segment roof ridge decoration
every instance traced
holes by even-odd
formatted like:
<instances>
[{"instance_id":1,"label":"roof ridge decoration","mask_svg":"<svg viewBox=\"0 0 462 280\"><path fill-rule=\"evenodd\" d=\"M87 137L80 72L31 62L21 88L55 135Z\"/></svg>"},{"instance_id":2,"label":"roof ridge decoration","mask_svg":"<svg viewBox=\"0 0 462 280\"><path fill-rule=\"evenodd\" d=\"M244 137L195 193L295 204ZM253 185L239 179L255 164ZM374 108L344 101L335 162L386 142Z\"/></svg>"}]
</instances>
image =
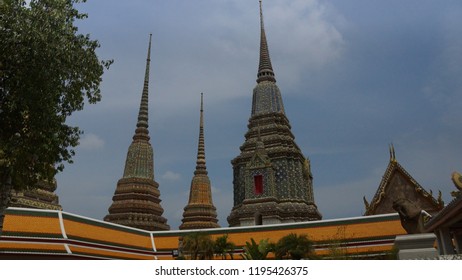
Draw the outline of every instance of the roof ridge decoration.
<instances>
[{"instance_id":1,"label":"roof ridge decoration","mask_svg":"<svg viewBox=\"0 0 462 280\"><path fill-rule=\"evenodd\" d=\"M272 66L269 53L268 47L264 25L262 7L262 0L259 0L260 14L260 20L261 34L260 43L260 52L259 67L257 77L257 82L259 83L262 81L269 81L276 82L275 75Z\"/></svg>"},{"instance_id":2,"label":"roof ridge decoration","mask_svg":"<svg viewBox=\"0 0 462 280\"><path fill-rule=\"evenodd\" d=\"M439 228L443 228L451 230L451 228L458 228L454 227L457 223L458 219L460 222L460 215L462 207L462 175L458 172L453 172L451 175L451 179L454 184L456 191L451 192L451 195L453 198L440 212L435 215L424 225L426 232L431 232L435 231ZM456 217L459 215L459 218Z\"/></svg>"},{"instance_id":3,"label":"roof ridge decoration","mask_svg":"<svg viewBox=\"0 0 462 280\"><path fill-rule=\"evenodd\" d=\"M390 160L390 162L394 162L398 161L396 159L395 151L393 143L392 142L389 146Z\"/></svg>"},{"instance_id":4,"label":"roof ridge decoration","mask_svg":"<svg viewBox=\"0 0 462 280\"><path fill-rule=\"evenodd\" d=\"M462 176L461 174L457 172L453 172L451 175L451 179L453 183L457 190L451 192L451 196L457 198L455 197L461 196L462 190Z\"/></svg>"}]
</instances>

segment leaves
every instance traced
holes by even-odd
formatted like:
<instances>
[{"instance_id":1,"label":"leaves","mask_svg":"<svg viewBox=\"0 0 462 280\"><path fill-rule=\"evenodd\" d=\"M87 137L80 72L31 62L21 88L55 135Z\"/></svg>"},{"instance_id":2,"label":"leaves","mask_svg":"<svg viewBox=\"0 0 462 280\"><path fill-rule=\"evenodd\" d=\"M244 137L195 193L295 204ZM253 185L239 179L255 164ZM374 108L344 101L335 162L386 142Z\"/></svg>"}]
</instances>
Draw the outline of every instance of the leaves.
<instances>
[{"instance_id":1,"label":"leaves","mask_svg":"<svg viewBox=\"0 0 462 280\"><path fill-rule=\"evenodd\" d=\"M95 50L100 47L98 41L91 39L89 35L78 34L78 28L73 24L77 20L83 19L87 17L74 8L74 4L84 2L77 0L32 0L27 7L24 1L12 0L5 0L0 3L0 149L2 153L2 161L9 163L0 170L1 173L9 176L0 176L2 178L11 177L14 189L29 185L39 177L43 179L52 179L56 172L62 171L64 162L72 163L72 158L75 153L73 148L77 146L81 132L78 127L73 127L66 124L66 120L73 112L82 110L86 99L90 103L95 103L101 100L100 85L104 69L108 69L112 61L99 61Z\"/></svg>"},{"instance_id":2,"label":"leaves","mask_svg":"<svg viewBox=\"0 0 462 280\"><path fill-rule=\"evenodd\" d=\"M265 260L270 252L274 252L274 244L269 242L269 240L267 239L260 240L258 245L252 237L249 243L247 240L245 247L244 245L244 253L240 255L243 259L248 260Z\"/></svg>"},{"instance_id":3,"label":"leaves","mask_svg":"<svg viewBox=\"0 0 462 280\"><path fill-rule=\"evenodd\" d=\"M313 245L312 241L308 239L307 235L298 235L294 233L289 234L283 237L277 242L276 247L275 254L277 259L293 259L298 260L304 258L310 258L313 254Z\"/></svg>"},{"instance_id":4,"label":"leaves","mask_svg":"<svg viewBox=\"0 0 462 280\"><path fill-rule=\"evenodd\" d=\"M213 259L214 253L214 243L211 238L211 237L202 233L195 232L184 236L183 241L182 248L183 254L188 255L192 261L193 260L201 259L202 260L209 259Z\"/></svg>"},{"instance_id":5,"label":"leaves","mask_svg":"<svg viewBox=\"0 0 462 280\"><path fill-rule=\"evenodd\" d=\"M224 235L219 237L215 240L214 247L214 252L217 256L221 256L222 259L225 260L227 255L229 255L232 260L233 258L233 253L235 246L236 245L232 242L228 241L228 235L226 234Z\"/></svg>"}]
</instances>

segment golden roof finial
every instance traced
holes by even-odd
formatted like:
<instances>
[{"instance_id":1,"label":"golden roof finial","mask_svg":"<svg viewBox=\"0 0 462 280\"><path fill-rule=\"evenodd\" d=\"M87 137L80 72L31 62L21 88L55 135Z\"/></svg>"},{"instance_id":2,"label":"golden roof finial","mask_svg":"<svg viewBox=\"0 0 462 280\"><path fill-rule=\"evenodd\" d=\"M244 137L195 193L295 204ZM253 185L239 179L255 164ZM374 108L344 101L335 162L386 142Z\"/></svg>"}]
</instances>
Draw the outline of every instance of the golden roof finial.
<instances>
[{"instance_id":1,"label":"golden roof finial","mask_svg":"<svg viewBox=\"0 0 462 280\"><path fill-rule=\"evenodd\" d=\"M390 160L390 162L394 162L398 161L396 159L395 151L393 143L392 142L389 146Z\"/></svg>"},{"instance_id":2,"label":"golden roof finial","mask_svg":"<svg viewBox=\"0 0 462 280\"><path fill-rule=\"evenodd\" d=\"M369 211L370 205L365 196L363 196L363 200L366 211L367 213L368 209Z\"/></svg>"}]
</instances>

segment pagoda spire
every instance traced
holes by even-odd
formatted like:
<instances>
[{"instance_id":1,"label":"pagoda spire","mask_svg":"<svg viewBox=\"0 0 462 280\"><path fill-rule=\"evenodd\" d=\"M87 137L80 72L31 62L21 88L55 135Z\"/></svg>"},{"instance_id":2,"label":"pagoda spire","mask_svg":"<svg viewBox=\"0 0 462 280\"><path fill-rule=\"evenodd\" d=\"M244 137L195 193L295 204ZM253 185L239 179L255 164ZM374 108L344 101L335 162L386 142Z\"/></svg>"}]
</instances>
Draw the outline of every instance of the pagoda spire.
<instances>
[{"instance_id":1,"label":"pagoda spire","mask_svg":"<svg viewBox=\"0 0 462 280\"><path fill-rule=\"evenodd\" d=\"M150 139L148 127L149 88L150 65L152 34L150 34L147 55L145 73L142 93L135 132L133 137L133 141L129 149L129 150L124 171L124 178L133 177L140 177L154 179L153 160L153 150L150 143ZM143 154L149 155L146 158Z\"/></svg>"},{"instance_id":2,"label":"pagoda spire","mask_svg":"<svg viewBox=\"0 0 462 280\"><path fill-rule=\"evenodd\" d=\"M257 76L257 84L253 91L252 108L252 117L260 115L264 115L274 113L280 113L284 114L284 107L280 91L276 83L275 76L271 62L268 49L268 45L264 27L262 5L262 0L259 1L260 17L260 25L261 29L260 34L261 35L260 42L260 51L259 64Z\"/></svg>"},{"instance_id":3,"label":"pagoda spire","mask_svg":"<svg viewBox=\"0 0 462 280\"><path fill-rule=\"evenodd\" d=\"M143 89L135 132L133 140L128 149L123 177L118 182L113 198L113 202L109 209L109 214L103 219L106 221L147 230L167 230L170 228L166 220L162 215L164 211L160 204L160 196L159 185L154 179L154 152L149 140L150 138L148 128L148 100L149 78L151 47L152 34L150 34Z\"/></svg>"},{"instance_id":4,"label":"pagoda spire","mask_svg":"<svg viewBox=\"0 0 462 280\"><path fill-rule=\"evenodd\" d=\"M148 105L149 81L150 63L152 34L150 34L148 50L146 64L145 75L142 94L138 116L138 119L134 137L133 135L133 140L140 140L142 139L148 141L150 140L148 128Z\"/></svg>"},{"instance_id":5,"label":"pagoda spire","mask_svg":"<svg viewBox=\"0 0 462 280\"><path fill-rule=\"evenodd\" d=\"M197 155L196 168L191 182L189 198L187 206L184 209L182 223L179 228L180 230L189 229L214 228L220 227L218 223L216 208L213 204L212 197L210 180L207 174L205 156L204 128L203 107L203 95L201 92L200 118L198 151Z\"/></svg>"},{"instance_id":6,"label":"pagoda spire","mask_svg":"<svg viewBox=\"0 0 462 280\"><path fill-rule=\"evenodd\" d=\"M205 151L204 130L203 109L203 93L201 93L200 117L199 139L198 144L198 148L196 165L196 169L194 173L195 175L200 174L202 174L207 175L208 173L206 169Z\"/></svg>"},{"instance_id":7,"label":"pagoda spire","mask_svg":"<svg viewBox=\"0 0 462 280\"><path fill-rule=\"evenodd\" d=\"M264 25L262 7L262 0L259 0L260 14L260 25L261 29L260 36L261 36L260 41L260 52L259 67L257 77L257 82L259 83L262 81L269 81L276 82L275 77L270 58L268 47Z\"/></svg>"}]
</instances>

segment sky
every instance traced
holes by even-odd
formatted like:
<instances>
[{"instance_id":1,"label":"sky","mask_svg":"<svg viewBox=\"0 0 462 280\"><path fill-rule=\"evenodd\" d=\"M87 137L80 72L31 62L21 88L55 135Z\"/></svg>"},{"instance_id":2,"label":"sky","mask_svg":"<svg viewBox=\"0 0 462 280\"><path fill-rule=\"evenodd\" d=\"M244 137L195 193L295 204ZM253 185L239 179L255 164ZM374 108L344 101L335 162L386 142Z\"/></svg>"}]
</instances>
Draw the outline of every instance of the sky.
<instances>
[{"instance_id":1,"label":"sky","mask_svg":"<svg viewBox=\"0 0 462 280\"><path fill-rule=\"evenodd\" d=\"M265 28L273 67L296 142L311 162L315 201L324 219L360 216L364 213L363 195L370 202L378 187L389 161L389 144L394 145L398 162L428 191L442 191L444 201L448 203L455 188L450 178L452 172L462 170L462 1L414 0L402 1L316 0L263 0ZM67 122L84 130L73 164L67 164L63 172L57 175L59 199L64 211L101 220L108 212L118 180L122 177L127 152L135 130L143 83L149 34L152 33L149 114L149 128L154 154L155 179L159 184L164 215L172 229L178 229L188 198L190 184L195 167L199 129L200 92L204 92L205 144L207 167L212 185L212 194L220 225L226 228L233 201L232 168L230 161L239 154L251 111L252 91L256 83L259 54L259 6L257 0L143 0L125 1L90 0L77 6L80 11L89 14L87 19L76 22L79 32L99 41L101 45L97 52L100 59L114 59L114 64L105 72L101 86L103 99L98 104L86 104L84 110L74 114Z\"/></svg>"}]
</instances>

